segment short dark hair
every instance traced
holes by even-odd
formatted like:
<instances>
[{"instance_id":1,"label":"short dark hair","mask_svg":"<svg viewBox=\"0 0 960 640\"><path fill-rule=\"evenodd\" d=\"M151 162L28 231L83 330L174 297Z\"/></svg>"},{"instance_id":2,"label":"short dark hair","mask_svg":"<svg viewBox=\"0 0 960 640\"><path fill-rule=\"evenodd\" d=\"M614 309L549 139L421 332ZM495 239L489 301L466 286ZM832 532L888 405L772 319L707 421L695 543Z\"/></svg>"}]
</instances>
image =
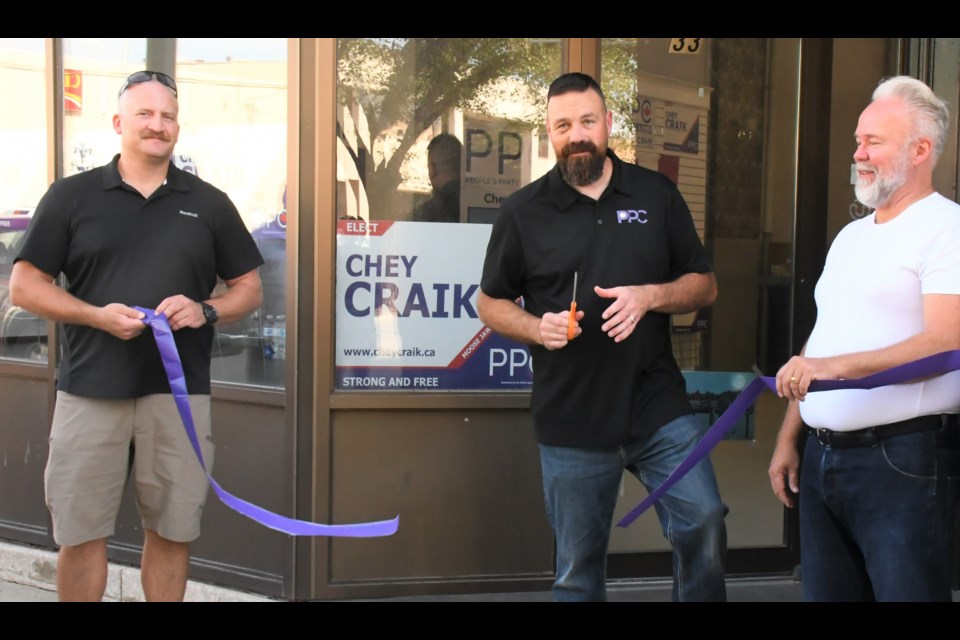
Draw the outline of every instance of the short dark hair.
<instances>
[{"instance_id":1,"label":"short dark hair","mask_svg":"<svg viewBox=\"0 0 960 640\"><path fill-rule=\"evenodd\" d=\"M586 74L578 72L571 72L562 75L555 79L551 84L548 91L547 99L570 92L583 92L592 89L598 93L606 109L605 98L601 88L594 78Z\"/></svg>"},{"instance_id":2,"label":"short dark hair","mask_svg":"<svg viewBox=\"0 0 960 640\"><path fill-rule=\"evenodd\" d=\"M454 171L459 171L461 158L462 144L456 136L446 133L441 133L431 139L427 146L428 156L428 160L431 160L441 168Z\"/></svg>"}]
</instances>

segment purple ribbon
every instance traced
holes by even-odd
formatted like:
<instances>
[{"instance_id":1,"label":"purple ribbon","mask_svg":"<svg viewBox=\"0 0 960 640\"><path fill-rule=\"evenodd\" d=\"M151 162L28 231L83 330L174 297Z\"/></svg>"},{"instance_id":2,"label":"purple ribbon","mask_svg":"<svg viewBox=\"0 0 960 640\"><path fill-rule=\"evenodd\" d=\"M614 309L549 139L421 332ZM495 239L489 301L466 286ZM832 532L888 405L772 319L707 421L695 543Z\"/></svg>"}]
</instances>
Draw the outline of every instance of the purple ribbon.
<instances>
[{"instance_id":1,"label":"purple ribbon","mask_svg":"<svg viewBox=\"0 0 960 640\"><path fill-rule=\"evenodd\" d=\"M189 439L199 461L206 474L211 485L222 502L241 514L270 528L293 535L311 536L362 537L375 537L391 535L398 529L399 515L391 520L345 525L325 525L281 516L234 496L222 489L209 473L204 462L192 417L183 369L169 323L164 314L157 314L152 310L140 307L133 307L146 315L142 321L152 329L163 363L175 401Z\"/></svg>"},{"instance_id":2,"label":"purple ribbon","mask_svg":"<svg viewBox=\"0 0 960 640\"><path fill-rule=\"evenodd\" d=\"M668 477L665 481L637 506L621 519L617 526L626 527L657 501L674 484L714 448L733 427L766 388L776 393L776 377L760 376L751 381L703 437L691 453ZM833 380L815 381L810 384L808 392L813 392L844 389L869 389L907 382L921 378L940 375L960 369L960 349L932 355L861 378L850 380Z\"/></svg>"}]
</instances>

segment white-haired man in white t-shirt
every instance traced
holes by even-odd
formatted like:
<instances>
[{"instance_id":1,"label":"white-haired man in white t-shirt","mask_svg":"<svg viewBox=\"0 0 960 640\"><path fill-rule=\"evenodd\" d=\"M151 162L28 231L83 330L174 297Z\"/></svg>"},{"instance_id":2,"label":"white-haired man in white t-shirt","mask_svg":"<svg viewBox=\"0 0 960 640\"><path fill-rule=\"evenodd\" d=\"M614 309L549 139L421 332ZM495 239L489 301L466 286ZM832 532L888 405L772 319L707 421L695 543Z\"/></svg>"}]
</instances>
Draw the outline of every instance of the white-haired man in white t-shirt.
<instances>
[{"instance_id":1,"label":"white-haired man in white t-shirt","mask_svg":"<svg viewBox=\"0 0 960 640\"><path fill-rule=\"evenodd\" d=\"M950 601L950 551L952 514L955 508L960 456L957 415L960 410L960 372L869 390L841 390L807 393L814 380L856 379L941 352L960 349L960 206L934 191L933 170L942 152L949 124L947 106L925 83L902 75L881 82L860 117L856 131L857 198L875 212L844 227L831 246L815 292L818 319L801 354L790 359L777 373L777 392L789 402L769 471L773 492L789 508L799 494L801 559L804 598L813 601Z\"/></svg>"}]
</instances>

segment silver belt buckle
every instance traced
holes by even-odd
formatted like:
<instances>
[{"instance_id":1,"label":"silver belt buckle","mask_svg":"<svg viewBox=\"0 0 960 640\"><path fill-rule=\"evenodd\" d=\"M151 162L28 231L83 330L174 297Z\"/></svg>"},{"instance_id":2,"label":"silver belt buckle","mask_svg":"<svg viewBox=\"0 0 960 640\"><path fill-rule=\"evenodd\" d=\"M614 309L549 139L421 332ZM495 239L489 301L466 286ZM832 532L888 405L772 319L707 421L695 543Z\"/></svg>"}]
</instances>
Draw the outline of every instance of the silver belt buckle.
<instances>
[{"instance_id":1,"label":"silver belt buckle","mask_svg":"<svg viewBox=\"0 0 960 640\"><path fill-rule=\"evenodd\" d=\"M830 435L830 430L823 428L817 428L815 431L818 440L822 445L827 446L831 446Z\"/></svg>"}]
</instances>

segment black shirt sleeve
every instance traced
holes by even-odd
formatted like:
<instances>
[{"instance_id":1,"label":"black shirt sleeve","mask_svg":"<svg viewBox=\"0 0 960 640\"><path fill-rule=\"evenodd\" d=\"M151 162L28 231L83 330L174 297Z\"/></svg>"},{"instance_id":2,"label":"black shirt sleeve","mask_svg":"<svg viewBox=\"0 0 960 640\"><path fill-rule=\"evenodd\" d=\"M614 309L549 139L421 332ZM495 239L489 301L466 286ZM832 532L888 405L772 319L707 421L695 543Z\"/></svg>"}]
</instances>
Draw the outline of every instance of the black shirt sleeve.
<instances>
[{"instance_id":1,"label":"black shirt sleeve","mask_svg":"<svg viewBox=\"0 0 960 640\"><path fill-rule=\"evenodd\" d=\"M61 185L54 183L40 200L36 208L15 261L25 260L41 271L55 278L62 272L67 257L70 240L67 207L60 196Z\"/></svg>"},{"instance_id":2,"label":"black shirt sleeve","mask_svg":"<svg viewBox=\"0 0 960 640\"><path fill-rule=\"evenodd\" d=\"M229 280L243 275L264 264L264 260L250 232L246 227L235 205L227 196L223 194L224 201L220 217L218 218L215 243L217 275L224 280Z\"/></svg>"},{"instance_id":3,"label":"black shirt sleeve","mask_svg":"<svg viewBox=\"0 0 960 640\"><path fill-rule=\"evenodd\" d=\"M526 279L525 264L521 239L515 222L513 210L502 210L494 223L488 245L481 278L481 290L489 297L514 300L523 294L522 286Z\"/></svg>"}]
</instances>

